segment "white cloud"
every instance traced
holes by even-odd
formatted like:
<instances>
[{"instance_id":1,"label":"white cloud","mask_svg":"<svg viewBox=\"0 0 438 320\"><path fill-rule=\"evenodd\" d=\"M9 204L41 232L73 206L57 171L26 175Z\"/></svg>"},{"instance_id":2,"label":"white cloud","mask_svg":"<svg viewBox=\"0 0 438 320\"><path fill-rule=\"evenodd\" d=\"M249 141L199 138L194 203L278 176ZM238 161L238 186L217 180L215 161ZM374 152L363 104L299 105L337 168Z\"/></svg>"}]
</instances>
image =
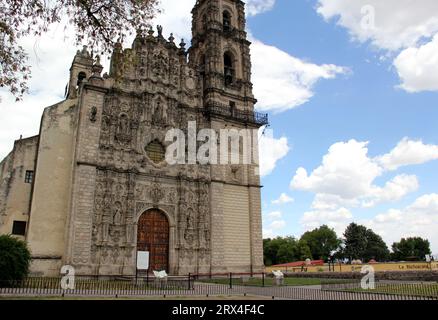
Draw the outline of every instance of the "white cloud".
<instances>
[{"instance_id":1,"label":"white cloud","mask_svg":"<svg viewBox=\"0 0 438 320\"><path fill-rule=\"evenodd\" d=\"M434 160L438 160L438 145L425 144L420 140L415 141L408 138L404 138L398 143L396 147L387 154L376 158L377 162L381 164L386 170L396 170L402 166L415 165L422 164Z\"/></svg>"},{"instance_id":2,"label":"white cloud","mask_svg":"<svg viewBox=\"0 0 438 320\"><path fill-rule=\"evenodd\" d=\"M347 208L343 208L343 207L336 210L329 211L323 210L318 210L306 212L303 216L300 221L304 231L312 230L319 227L323 225L327 225L331 228L335 229L338 234L342 234L346 226L352 221L353 215Z\"/></svg>"},{"instance_id":3,"label":"white cloud","mask_svg":"<svg viewBox=\"0 0 438 320\"><path fill-rule=\"evenodd\" d=\"M413 175L398 175L386 182L384 186L377 186L374 181L385 172L385 168L380 165L382 157L372 158L368 157L368 142L359 142L353 139L348 142L340 142L331 146L327 154L323 158L322 164L309 174L305 168L299 168L291 182L291 188L316 193L311 209L319 211L334 211L342 207L352 208L360 206L369 208L381 203L398 201L419 188L418 178Z\"/></svg>"},{"instance_id":4,"label":"white cloud","mask_svg":"<svg viewBox=\"0 0 438 320\"><path fill-rule=\"evenodd\" d=\"M287 195L286 193L282 193L278 199L272 201L272 203L276 205L280 205L294 202L294 199Z\"/></svg>"},{"instance_id":5,"label":"white cloud","mask_svg":"<svg viewBox=\"0 0 438 320\"><path fill-rule=\"evenodd\" d=\"M268 238L272 238L276 237L280 235L280 231L286 227L287 223L283 220L281 219L282 217L282 213L280 212L271 212L273 213L268 214L269 219L274 220L268 226L268 227L263 229L263 237L264 239Z\"/></svg>"},{"instance_id":6,"label":"white cloud","mask_svg":"<svg viewBox=\"0 0 438 320\"><path fill-rule=\"evenodd\" d=\"M322 79L334 79L337 75L347 73L349 69L331 64L318 65L301 60L273 46L269 46L253 38L251 47L253 70L254 93L258 100L257 109L263 111L269 111L280 112L288 110L306 103L314 94L313 89L316 83ZM266 58L270 56L268 65Z\"/></svg>"},{"instance_id":7,"label":"white cloud","mask_svg":"<svg viewBox=\"0 0 438 320\"><path fill-rule=\"evenodd\" d=\"M339 25L347 29L353 39L363 43L369 41L376 48L391 53L400 53L394 61L394 65L402 82L399 87L409 92L432 91L438 91L438 14L438 0L422 0L421 2L409 0L354 0L319 0L317 11L327 20L335 19Z\"/></svg>"},{"instance_id":8,"label":"white cloud","mask_svg":"<svg viewBox=\"0 0 438 320\"><path fill-rule=\"evenodd\" d=\"M247 0L246 3L246 14L250 16L252 16L271 10L275 4L275 0Z\"/></svg>"},{"instance_id":9,"label":"white cloud","mask_svg":"<svg viewBox=\"0 0 438 320\"><path fill-rule=\"evenodd\" d=\"M419 41L425 37L432 37L438 30L438 2L435 0L422 0L421 2L409 0L357 0L353 1L349 0L319 0L318 5L317 12L323 16L326 20L336 19L337 24L347 29L354 39L362 42L371 41L374 46L381 49L390 50L396 50L416 45ZM371 7L374 8L375 18L375 25L370 27L363 23L369 15L370 11L366 9Z\"/></svg>"},{"instance_id":10,"label":"white cloud","mask_svg":"<svg viewBox=\"0 0 438 320\"><path fill-rule=\"evenodd\" d=\"M423 91L438 91L438 34L436 34L432 41L421 46L417 47L411 47L402 51L394 61L394 65L402 82L400 87L405 90L413 93Z\"/></svg>"},{"instance_id":11,"label":"white cloud","mask_svg":"<svg viewBox=\"0 0 438 320\"><path fill-rule=\"evenodd\" d=\"M262 177L271 174L275 168L277 164L277 162L283 158L289 153L290 149L288 145L288 140L285 136L279 139L274 138L272 130L266 130L264 135L260 135L259 142L260 166L260 174ZM263 128L259 131L262 132Z\"/></svg>"},{"instance_id":12,"label":"white cloud","mask_svg":"<svg viewBox=\"0 0 438 320\"><path fill-rule=\"evenodd\" d=\"M276 237L277 236L272 229L263 229L263 238L266 239L270 238L271 239Z\"/></svg>"},{"instance_id":13,"label":"white cloud","mask_svg":"<svg viewBox=\"0 0 438 320\"><path fill-rule=\"evenodd\" d=\"M299 190L315 192L315 193L332 194L337 195L344 199L353 199L370 193L373 180L382 174L382 169L368 157L368 153L367 142L357 142L355 139L348 142L340 142L333 145L329 149L328 154L324 156L322 165L316 169L309 175L305 168L299 168L291 183L292 188Z\"/></svg>"},{"instance_id":14,"label":"white cloud","mask_svg":"<svg viewBox=\"0 0 438 320\"><path fill-rule=\"evenodd\" d=\"M417 191L419 188L419 183L418 178L414 175L399 175L387 182L383 188L379 187L373 186L370 195L365 196L361 206L366 207L373 207L380 203L390 202L394 202L399 200L403 198L408 194Z\"/></svg>"},{"instance_id":15,"label":"white cloud","mask_svg":"<svg viewBox=\"0 0 438 320\"><path fill-rule=\"evenodd\" d=\"M412 237L417 236L425 238L431 241L431 245L434 252L438 252L438 233L435 231L438 224L438 194L428 194L420 197L413 203L409 206L401 210L395 209L391 209L384 213L378 215L371 220L366 220L361 223L366 225L382 236L385 241L390 245L394 242L398 241L403 237Z\"/></svg>"},{"instance_id":16,"label":"white cloud","mask_svg":"<svg viewBox=\"0 0 438 320\"><path fill-rule=\"evenodd\" d=\"M266 215L269 219L274 219L272 220L281 219L283 215L282 212L278 211L273 211L275 212L271 212Z\"/></svg>"},{"instance_id":17,"label":"white cloud","mask_svg":"<svg viewBox=\"0 0 438 320\"><path fill-rule=\"evenodd\" d=\"M275 230L279 230L285 228L286 226L286 222L283 220L275 220L277 221L273 221L270 225L269 228L275 231Z\"/></svg>"},{"instance_id":18,"label":"white cloud","mask_svg":"<svg viewBox=\"0 0 438 320\"><path fill-rule=\"evenodd\" d=\"M320 211L335 210L341 207L356 207L359 205L359 201L355 198L351 199L345 199L335 194L317 193L312 203L311 208L314 210L322 210Z\"/></svg>"},{"instance_id":19,"label":"white cloud","mask_svg":"<svg viewBox=\"0 0 438 320\"><path fill-rule=\"evenodd\" d=\"M383 223L392 222L401 221L402 217L402 211L394 209L390 209L386 214L381 214L377 215L374 219L375 222L379 223Z\"/></svg>"}]
</instances>

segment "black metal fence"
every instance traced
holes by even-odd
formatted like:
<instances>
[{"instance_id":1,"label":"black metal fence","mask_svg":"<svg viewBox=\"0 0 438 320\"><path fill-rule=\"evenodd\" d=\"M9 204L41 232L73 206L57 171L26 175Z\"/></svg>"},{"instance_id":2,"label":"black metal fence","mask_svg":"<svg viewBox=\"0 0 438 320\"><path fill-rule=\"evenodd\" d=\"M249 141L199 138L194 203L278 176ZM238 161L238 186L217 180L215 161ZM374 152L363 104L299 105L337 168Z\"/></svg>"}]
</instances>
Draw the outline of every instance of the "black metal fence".
<instances>
[{"instance_id":1,"label":"black metal fence","mask_svg":"<svg viewBox=\"0 0 438 320\"><path fill-rule=\"evenodd\" d=\"M91 277L76 276L73 282L66 282L66 278L59 277L53 278L29 278L19 281L0 282L0 296L9 296L32 297L34 296L47 297L110 297L114 298L125 297L136 297L140 298L150 296L166 298L185 297L206 297L253 296L266 299L319 300L438 300L438 283L388 283L382 282L376 283L375 289L363 290L359 281L353 282L349 281L341 283L323 282L318 285L308 286L290 285L286 284L278 286L273 279L262 274L222 274L218 275L190 275L183 277L170 277L166 279L156 279L152 277L132 278L115 277L110 279Z\"/></svg>"},{"instance_id":2,"label":"black metal fence","mask_svg":"<svg viewBox=\"0 0 438 320\"><path fill-rule=\"evenodd\" d=\"M363 293L379 295L406 296L411 297L415 297L438 300L438 282L412 282L390 281L377 281L373 284L362 284L360 280L355 281L349 281L342 283L332 283L322 282L321 289L322 291Z\"/></svg>"},{"instance_id":3,"label":"black metal fence","mask_svg":"<svg viewBox=\"0 0 438 320\"><path fill-rule=\"evenodd\" d=\"M249 111L239 110L235 108L231 108L228 106L217 103L210 102L206 107L205 111L207 115L214 116L219 116L237 120L249 123L252 123L260 125L265 125L269 124L268 114L253 111Z\"/></svg>"}]
</instances>

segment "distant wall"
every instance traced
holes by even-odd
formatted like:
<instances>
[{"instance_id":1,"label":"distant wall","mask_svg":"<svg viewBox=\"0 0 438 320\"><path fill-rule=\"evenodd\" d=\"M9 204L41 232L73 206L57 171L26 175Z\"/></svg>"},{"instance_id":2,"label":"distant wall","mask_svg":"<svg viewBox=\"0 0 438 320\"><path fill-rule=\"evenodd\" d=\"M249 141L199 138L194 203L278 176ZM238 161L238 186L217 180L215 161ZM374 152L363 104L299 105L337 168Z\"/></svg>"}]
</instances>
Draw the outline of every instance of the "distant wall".
<instances>
[{"instance_id":1,"label":"distant wall","mask_svg":"<svg viewBox=\"0 0 438 320\"><path fill-rule=\"evenodd\" d=\"M0 164L0 234L11 234L14 221L19 221L28 223L32 188L32 184L33 180L26 182L25 179L27 171L35 172L35 163L38 141L38 136L15 141L13 150ZM25 236L15 236L24 240Z\"/></svg>"},{"instance_id":2,"label":"distant wall","mask_svg":"<svg viewBox=\"0 0 438 320\"><path fill-rule=\"evenodd\" d=\"M406 281L438 281L438 271L383 271L385 272L380 271L375 273L376 280L383 280ZM285 273L286 277L301 278L308 278L331 279L361 279L364 275L359 272L331 272L309 273Z\"/></svg>"},{"instance_id":3,"label":"distant wall","mask_svg":"<svg viewBox=\"0 0 438 320\"><path fill-rule=\"evenodd\" d=\"M403 263L384 263L370 264L376 272L395 271L427 271L434 270L438 271L438 262L429 263L425 262L405 262ZM301 267L266 267L266 272L270 273L274 270L278 270L289 273L302 273L304 270L304 273L314 273L329 272L329 267L327 264L323 266L313 266L305 267L303 271ZM334 273L345 273L360 272L363 266L364 265L341 265L337 264L334 268Z\"/></svg>"}]
</instances>

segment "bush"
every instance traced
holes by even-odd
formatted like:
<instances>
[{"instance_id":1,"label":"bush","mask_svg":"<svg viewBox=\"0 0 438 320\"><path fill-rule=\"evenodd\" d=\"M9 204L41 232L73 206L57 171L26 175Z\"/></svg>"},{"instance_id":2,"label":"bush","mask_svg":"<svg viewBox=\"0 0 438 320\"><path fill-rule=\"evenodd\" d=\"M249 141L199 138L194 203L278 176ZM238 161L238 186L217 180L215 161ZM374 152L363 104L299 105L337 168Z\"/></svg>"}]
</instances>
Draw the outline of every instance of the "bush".
<instances>
[{"instance_id":1,"label":"bush","mask_svg":"<svg viewBox=\"0 0 438 320\"><path fill-rule=\"evenodd\" d=\"M13 281L22 280L28 275L31 257L31 255L26 243L13 237L9 235L0 235L0 286L2 285L9 284Z\"/></svg>"}]
</instances>

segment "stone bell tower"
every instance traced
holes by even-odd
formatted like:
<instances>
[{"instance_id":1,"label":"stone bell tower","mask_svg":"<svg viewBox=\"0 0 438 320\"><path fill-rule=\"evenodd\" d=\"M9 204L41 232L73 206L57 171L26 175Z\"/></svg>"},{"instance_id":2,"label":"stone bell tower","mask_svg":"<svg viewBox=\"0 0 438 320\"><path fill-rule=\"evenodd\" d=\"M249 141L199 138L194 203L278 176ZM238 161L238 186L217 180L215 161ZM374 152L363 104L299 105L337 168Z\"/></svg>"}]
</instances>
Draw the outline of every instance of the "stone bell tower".
<instances>
[{"instance_id":1,"label":"stone bell tower","mask_svg":"<svg viewBox=\"0 0 438 320\"><path fill-rule=\"evenodd\" d=\"M255 99L252 92L251 73L250 46L245 29L245 3L239 0L198 0L192 11L193 16L192 27L193 38L189 54L190 64L197 68L200 76L202 104L203 111L213 129L237 130L241 132L255 132L268 122L267 116L254 111ZM263 256L260 179L258 175L258 166L255 162L247 163L241 162L216 165L211 165L211 182L212 272L259 272L263 270ZM253 159L258 158L257 139L251 138ZM239 158L243 159L245 144L240 142ZM222 148L225 140L221 139L220 143ZM247 128L251 131L241 131ZM245 133L241 134L242 140Z\"/></svg>"},{"instance_id":2,"label":"stone bell tower","mask_svg":"<svg viewBox=\"0 0 438 320\"><path fill-rule=\"evenodd\" d=\"M192 12L193 16L192 29L193 37L190 52L191 63L197 65L202 77L204 105L221 104L237 110L248 111L253 111L256 101L252 93L251 74L250 46L245 29L246 20L245 16L244 3L239 0L198 0Z\"/></svg>"}]
</instances>

